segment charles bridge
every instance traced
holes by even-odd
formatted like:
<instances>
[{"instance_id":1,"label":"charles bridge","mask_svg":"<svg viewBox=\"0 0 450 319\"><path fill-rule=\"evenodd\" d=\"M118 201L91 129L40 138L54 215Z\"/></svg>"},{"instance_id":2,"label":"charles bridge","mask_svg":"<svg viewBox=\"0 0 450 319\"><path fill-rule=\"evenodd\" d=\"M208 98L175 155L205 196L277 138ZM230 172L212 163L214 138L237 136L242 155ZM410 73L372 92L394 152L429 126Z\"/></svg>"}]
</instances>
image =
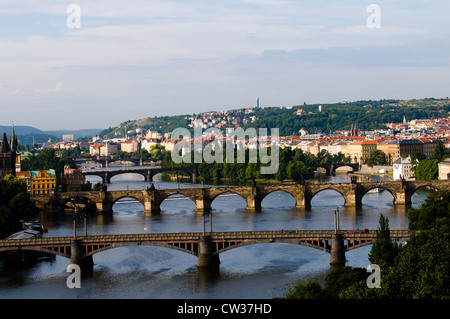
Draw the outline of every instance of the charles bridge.
<instances>
[{"instance_id":1,"label":"charles bridge","mask_svg":"<svg viewBox=\"0 0 450 319\"><path fill-rule=\"evenodd\" d=\"M430 188L440 190L450 190L450 181L444 180L418 181L407 181L403 180L393 181L363 182L357 182L355 177L351 177L351 183L286 183L275 185L258 185L253 182L251 186L206 187L165 189L156 189L153 185L143 190L127 190L107 191L106 187L99 191L88 191L57 193L53 195L32 195L31 198L41 207L54 210L63 209L66 204L80 198L84 198L93 205L98 213L105 213L112 212L114 203L123 198L132 198L143 204L145 213L159 213L162 202L169 197L175 195L182 195L192 200L196 207L196 211L206 213L211 210L211 204L217 196L227 193L233 193L242 197L246 202L248 211L261 209L261 204L264 198L271 193L281 191L292 195L298 208L310 208L312 199L315 195L324 190L333 190L341 194L345 201L345 206L361 206L363 196L372 189L384 189L392 194L394 205L410 205L412 196L419 188Z\"/></svg>"}]
</instances>

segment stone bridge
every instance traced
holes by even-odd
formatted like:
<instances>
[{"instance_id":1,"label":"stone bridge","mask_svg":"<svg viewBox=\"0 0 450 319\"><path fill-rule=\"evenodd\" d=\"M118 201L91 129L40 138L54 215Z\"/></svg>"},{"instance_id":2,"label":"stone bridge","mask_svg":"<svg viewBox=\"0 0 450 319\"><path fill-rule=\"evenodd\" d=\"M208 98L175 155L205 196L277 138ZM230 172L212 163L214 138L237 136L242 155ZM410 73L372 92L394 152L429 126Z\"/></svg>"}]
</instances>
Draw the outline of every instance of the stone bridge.
<instances>
[{"instance_id":1,"label":"stone bridge","mask_svg":"<svg viewBox=\"0 0 450 319\"><path fill-rule=\"evenodd\" d=\"M102 178L103 183L111 183L111 178L117 175L133 173L142 175L146 182L151 182L156 174L167 172L183 172L187 173L190 177L192 183L196 183L197 179L197 172L195 168L186 167L182 168L135 168L112 170L87 170L83 171L84 176L93 175L98 176Z\"/></svg>"},{"instance_id":2,"label":"stone bridge","mask_svg":"<svg viewBox=\"0 0 450 319\"><path fill-rule=\"evenodd\" d=\"M139 158L123 158L125 159L117 158L95 157L82 157L78 158L74 158L74 160L75 164L90 163L88 162L94 163L98 163L102 165L102 167L108 167L109 163L118 162L130 162L134 164L134 165L138 165L143 166L144 163L150 163L159 161L155 158L145 158L147 159Z\"/></svg>"},{"instance_id":3,"label":"stone bridge","mask_svg":"<svg viewBox=\"0 0 450 319\"><path fill-rule=\"evenodd\" d=\"M361 168L360 167L359 163L334 163L330 164L311 164L310 166L317 170L318 168L322 168L325 169L326 173L327 176L334 175L335 175L337 169L341 167L348 167L352 168L353 171L357 171Z\"/></svg>"},{"instance_id":4,"label":"stone bridge","mask_svg":"<svg viewBox=\"0 0 450 319\"><path fill-rule=\"evenodd\" d=\"M220 264L219 253L235 248L247 245L266 243L286 243L306 246L330 253L330 265L345 265L345 251L372 244L376 240L377 234L376 229L365 233L341 230L298 230L280 231L274 230L272 231L252 231L230 232L137 234L102 235L75 237L57 237L26 239L10 239L0 240L0 251L11 251L22 252L31 250L70 258L72 263L88 268L93 268L93 254L112 248L135 245L150 245L166 247L182 251L197 256L197 267L203 267L217 266ZM405 230L391 230L390 236L393 241L408 241L412 232Z\"/></svg>"},{"instance_id":5,"label":"stone bridge","mask_svg":"<svg viewBox=\"0 0 450 319\"><path fill-rule=\"evenodd\" d=\"M311 207L311 202L314 196L323 190L333 190L341 194L345 201L345 206L361 206L363 196L369 191L376 188L384 189L392 194L394 205L410 205L412 195L419 189L426 187L439 190L450 190L450 181L444 180L422 181L406 181L368 182L357 182L353 176L350 183L311 183L307 184L289 183L274 185L256 185L254 182L252 186L215 187L182 188L174 189L157 189L153 186L145 190L100 191L60 193L53 195L32 195L31 197L40 207L57 206L62 207L75 198L85 198L95 205L98 212L112 212L112 207L119 199L127 197L135 199L143 204L145 213L159 213L162 202L170 196L181 195L191 199L196 206L196 212L207 212L211 210L211 204L217 196L227 193L233 193L242 197L247 203L247 209L252 210L261 209L261 204L264 198L271 193L281 191L292 195L298 208L306 208Z\"/></svg>"}]
</instances>

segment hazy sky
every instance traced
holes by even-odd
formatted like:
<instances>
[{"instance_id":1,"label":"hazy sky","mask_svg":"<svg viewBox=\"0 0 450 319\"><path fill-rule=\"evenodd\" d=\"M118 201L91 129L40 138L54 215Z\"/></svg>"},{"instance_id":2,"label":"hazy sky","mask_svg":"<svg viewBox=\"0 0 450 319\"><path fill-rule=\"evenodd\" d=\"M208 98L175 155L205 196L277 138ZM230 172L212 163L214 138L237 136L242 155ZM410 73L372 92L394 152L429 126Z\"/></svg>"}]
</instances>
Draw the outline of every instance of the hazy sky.
<instances>
[{"instance_id":1,"label":"hazy sky","mask_svg":"<svg viewBox=\"0 0 450 319\"><path fill-rule=\"evenodd\" d=\"M30 125L43 130L60 129L107 128L128 120L164 115L187 114L255 106L258 95L262 106L289 106L305 103L323 103L369 99L400 98L449 97L450 78L450 0L394 0L390 1L338 0L220 0L119 0L0 0L0 125ZM379 16L380 28L369 28L366 20L375 13L367 10L370 4L377 4L381 10ZM77 11L67 10L72 3L80 9L80 28L69 28L77 23Z\"/></svg>"}]
</instances>

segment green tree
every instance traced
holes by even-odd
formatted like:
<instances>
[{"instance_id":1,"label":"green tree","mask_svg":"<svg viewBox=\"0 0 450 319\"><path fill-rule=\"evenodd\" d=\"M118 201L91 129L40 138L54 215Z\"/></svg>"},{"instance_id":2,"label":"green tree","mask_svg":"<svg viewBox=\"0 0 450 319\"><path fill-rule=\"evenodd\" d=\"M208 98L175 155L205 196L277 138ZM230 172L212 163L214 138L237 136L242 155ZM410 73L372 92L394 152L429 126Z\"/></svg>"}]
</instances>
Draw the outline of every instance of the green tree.
<instances>
[{"instance_id":1,"label":"green tree","mask_svg":"<svg viewBox=\"0 0 450 319\"><path fill-rule=\"evenodd\" d=\"M437 218L450 217L450 190L443 190L441 191L435 191L429 194L428 196L419 208L410 208L408 211L409 228L412 230L423 230L427 229L435 222Z\"/></svg>"},{"instance_id":2,"label":"green tree","mask_svg":"<svg viewBox=\"0 0 450 319\"><path fill-rule=\"evenodd\" d=\"M324 299L328 298L326 291L321 287L319 283L313 280L309 280L304 283L300 281L296 283L294 288L290 290L288 294L283 298L288 299Z\"/></svg>"},{"instance_id":3,"label":"green tree","mask_svg":"<svg viewBox=\"0 0 450 319\"><path fill-rule=\"evenodd\" d=\"M37 209L33 202L30 200L25 182L19 178L12 175L8 175L0 181L0 238L7 236L13 232L20 230L20 218L29 218L37 214Z\"/></svg>"},{"instance_id":4,"label":"green tree","mask_svg":"<svg viewBox=\"0 0 450 319\"><path fill-rule=\"evenodd\" d=\"M381 288L378 293L379 297L384 298L421 299L437 298L438 299L450 299L450 257L450 218L441 218L436 220L430 229L412 237L401 251L396 261L395 267L389 267L382 279Z\"/></svg>"},{"instance_id":5,"label":"green tree","mask_svg":"<svg viewBox=\"0 0 450 319\"><path fill-rule=\"evenodd\" d=\"M287 177L293 180L298 182L307 179L312 178L314 174L313 170L309 167L306 166L303 162L299 161L290 161L288 165L286 171Z\"/></svg>"},{"instance_id":6,"label":"green tree","mask_svg":"<svg viewBox=\"0 0 450 319\"><path fill-rule=\"evenodd\" d=\"M445 154L445 148L442 141L440 140L438 140L434 151L431 157L431 159L437 160L441 161L443 158Z\"/></svg>"},{"instance_id":7,"label":"green tree","mask_svg":"<svg viewBox=\"0 0 450 319\"><path fill-rule=\"evenodd\" d=\"M368 275L366 269L362 268L356 268L345 266L332 271L326 276L325 283L325 288L328 295L332 298L338 298L341 291L345 290L353 284L361 281L366 282Z\"/></svg>"},{"instance_id":8,"label":"green tree","mask_svg":"<svg viewBox=\"0 0 450 319\"><path fill-rule=\"evenodd\" d=\"M437 179L438 175L438 166L439 160L435 159L425 159L421 161L420 161L416 168L415 173L415 175L416 179L421 180L432 180Z\"/></svg>"},{"instance_id":9,"label":"green tree","mask_svg":"<svg viewBox=\"0 0 450 319\"><path fill-rule=\"evenodd\" d=\"M387 163L386 158L386 156L384 152L380 150L372 150L368 153L370 154L365 158L365 163L370 166L379 165L384 165Z\"/></svg>"},{"instance_id":10,"label":"green tree","mask_svg":"<svg viewBox=\"0 0 450 319\"><path fill-rule=\"evenodd\" d=\"M389 222L389 218L381 214L379 220L379 227L377 233L377 238L373 245L371 250L369 253L369 261L373 264L378 264L380 267L385 266L389 266L393 265L400 248L396 242L392 241L390 234Z\"/></svg>"}]
</instances>

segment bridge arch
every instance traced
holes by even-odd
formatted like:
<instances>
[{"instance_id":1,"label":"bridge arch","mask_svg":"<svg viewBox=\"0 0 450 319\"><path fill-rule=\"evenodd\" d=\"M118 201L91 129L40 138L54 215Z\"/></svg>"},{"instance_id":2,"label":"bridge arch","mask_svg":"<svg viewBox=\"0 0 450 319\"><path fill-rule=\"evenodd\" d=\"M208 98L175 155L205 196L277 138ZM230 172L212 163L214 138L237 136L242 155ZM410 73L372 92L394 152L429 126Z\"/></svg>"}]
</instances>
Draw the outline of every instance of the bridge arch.
<instances>
[{"instance_id":1,"label":"bridge arch","mask_svg":"<svg viewBox=\"0 0 450 319\"><path fill-rule=\"evenodd\" d=\"M133 242L116 244L102 247L95 248L90 251L84 255L85 257L92 256L97 253L98 253L112 249L117 248L135 246L149 246L162 247L177 250L192 255L197 256L197 253L195 251L195 247L192 247L192 249L182 247L174 245L151 242L141 241L143 242Z\"/></svg>"},{"instance_id":2,"label":"bridge arch","mask_svg":"<svg viewBox=\"0 0 450 319\"><path fill-rule=\"evenodd\" d=\"M216 206L220 200L219 199L220 196L237 196L238 198L238 200L237 201L242 203L243 207L241 208L245 208L247 204L247 202L243 194L240 193L235 191L226 189L220 192L215 193L214 195L210 197L210 203L211 207L215 202ZM223 200L226 201L225 197L223 197Z\"/></svg>"},{"instance_id":3,"label":"bridge arch","mask_svg":"<svg viewBox=\"0 0 450 319\"><path fill-rule=\"evenodd\" d=\"M264 244L285 244L305 246L307 247L316 249L324 252L328 252L330 251L330 247L328 243L323 243L324 246L322 247L318 245L318 240L315 244L314 242L309 243L301 241L297 241L277 239L277 240L273 242L269 242L266 240L252 240L246 241L225 247L217 251L219 254L223 252L229 251L229 250L246 246Z\"/></svg>"},{"instance_id":4,"label":"bridge arch","mask_svg":"<svg viewBox=\"0 0 450 319\"><path fill-rule=\"evenodd\" d=\"M158 205L161 209L162 204L164 209L165 204L166 205L171 205L169 204L171 200L184 200L189 199L192 203L194 210L196 206L196 198L191 196L192 195L184 193L181 189L179 191L167 194L166 194L158 199Z\"/></svg>"},{"instance_id":5,"label":"bridge arch","mask_svg":"<svg viewBox=\"0 0 450 319\"><path fill-rule=\"evenodd\" d=\"M138 196L134 196L130 194L124 194L119 196L118 196L113 199L111 203L111 207L122 199L129 198L137 200L140 203L145 207L144 199Z\"/></svg>"},{"instance_id":6,"label":"bridge arch","mask_svg":"<svg viewBox=\"0 0 450 319\"><path fill-rule=\"evenodd\" d=\"M357 167L355 167L355 164L349 163L338 163L334 165L334 172L337 173L342 172L353 171L357 170ZM342 168L348 168L351 170L345 169L345 170Z\"/></svg>"},{"instance_id":7,"label":"bridge arch","mask_svg":"<svg viewBox=\"0 0 450 319\"><path fill-rule=\"evenodd\" d=\"M391 195L394 202L396 201L396 192L388 187L387 187L380 185L373 185L373 186L366 188L362 194L361 195L361 201L364 199L365 195L370 194L369 192L370 192L373 190L381 189L382 191L386 191Z\"/></svg>"},{"instance_id":8,"label":"bridge arch","mask_svg":"<svg viewBox=\"0 0 450 319\"><path fill-rule=\"evenodd\" d=\"M281 197L282 194L287 195L289 198L288 202L291 201L293 201L293 207L295 207L301 205L297 203L296 195L289 191L290 190L280 189L274 189L274 190L263 195L263 196L261 199L261 207L264 208L263 203L264 205L264 200L271 196L276 196L278 192L278 196ZM286 202L283 203L286 204Z\"/></svg>"},{"instance_id":9,"label":"bridge arch","mask_svg":"<svg viewBox=\"0 0 450 319\"><path fill-rule=\"evenodd\" d=\"M336 192L341 195L342 199L343 197L344 205L347 203L346 194L340 189L336 187L333 187L331 183L329 187L325 187L315 191L314 190L311 194L310 201L311 202L316 198L317 200L317 195L322 192L325 191L331 191Z\"/></svg>"},{"instance_id":10,"label":"bridge arch","mask_svg":"<svg viewBox=\"0 0 450 319\"><path fill-rule=\"evenodd\" d=\"M110 174L109 177L110 182L115 181L117 180L116 176L129 175L129 177L137 177L137 175L142 176L143 178L143 180L141 178L141 181L146 181L147 180L147 176L144 172L138 171L134 172L134 171L126 171L115 174Z\"/></svg>"}]
</instances>

